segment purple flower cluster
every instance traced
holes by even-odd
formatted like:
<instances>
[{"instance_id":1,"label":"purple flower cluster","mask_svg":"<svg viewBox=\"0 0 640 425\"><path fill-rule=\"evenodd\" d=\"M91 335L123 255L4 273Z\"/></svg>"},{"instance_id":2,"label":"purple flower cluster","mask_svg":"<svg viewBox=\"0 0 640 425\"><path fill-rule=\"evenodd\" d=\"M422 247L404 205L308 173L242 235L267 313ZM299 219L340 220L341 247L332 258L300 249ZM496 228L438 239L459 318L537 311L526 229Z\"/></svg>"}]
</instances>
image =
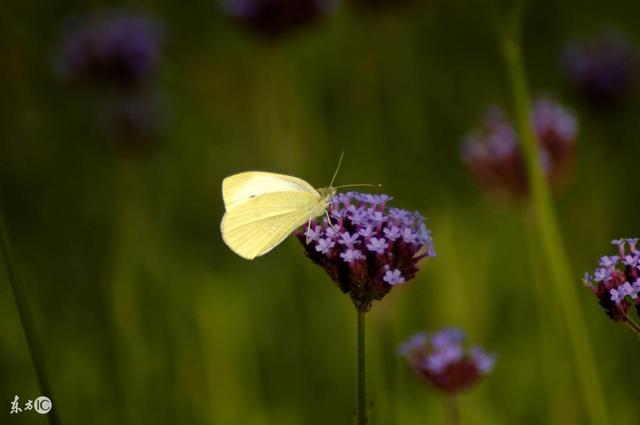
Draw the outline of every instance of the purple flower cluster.
<instances>
[{"instance_id":1,"label":"purple flower cluster","mask_svg":"<svg viewBox=\"0 0 640 425\"><path fill-rule=\"evenodd\" d=\"M609 317L615 321L627 321L630 310L634 304L640 316L640 251L635 247L639 241L636 237L632 239L621 239L613 240L612 243L618 247L618 255L604 256L600 258L598 267L593 274L585 273L583 281L590 288Z\"/></svg>"},{"instance_id":2,"label":"purple flower cluster","mask_svg":"<svg viewBox=\"0 0 640 425\"><path fill-rule=\"evenodd\" d=\"M145 17L128 14L121 11L115 13L109 13L98 15L73 23L68 27L63 39L58 61L58 70L65 79L72 81L88 81L93 83L114 85L127 90L135 88L146 81L153 73L160 58L162 29L158 23Z\"/></svg>"},{"instance_id":3,"label":"purple flower cluster","mask_svg":"<svg viewBox=\"0 0 640 425\"><path fill-rule=\"evenodd\" d=\"M327 0L225 0L222 7L229 15L248 27L268 37L275 37L283 35L314 21L333 10L335 1Z\"/></svg>"},{"instance_id":4,"label":"purple flower cluster","mask_svg":"<svg viewBox=\"0 0 640 425\"><path fill-rule=\"evenodd\" d=\"M637 62L637 55L635 49L627 39L618 32L607 31L592 39L575 41L568 44L563 53L562 60L563 67L567 78L575 90L596 104L607 104L615 102L626 96L636 82Z\"/></svg>"},{"instance_id":5,"label":"purple flower cluster","mask_svg":"<svg viewBox=\"0 0 640 425\"><path fill-rule=\"evenodd\" d=\"M394 286L401 285L413 278L418 270L418 263L422 258L435 256L432 243L431 233L424 224L425 218L418 213L395 208L387 208L385 204L393 198L382 194L377 195L351 192L344 194L338 194L333 197L327 212L328 217L314 220L297 232L297 236L304 246L308 257L323 268L342 291L349 294L359 311L368 311L373 301L382 299Z\"/></svg>"},{"instance_id":6,"label":"purple flower cluster","mask_svg":"<svg viewBox=\"0 0 640 425\"><path fill-rule=\"evenodd\" d=\"M515 198L520 198L528 194L528 182L526 168L518 143L516 131L502 109L495 105L487 109L482 128L466 137L462 147L462 159L481 185L498 192L502 192ZM541 97L534 102L531 113L534 129L538 140L541 159L549 181L556 187L561 185L566 179L567 171L572 160L577 134L577 121L574 114L549 98Z\"/></svg>"},{"instance_id":7,"label":"purple flower cluster","mask_svg":"<svg viewBox=\"0 0 640 425\"><path fill-rule=\"evenodd\" d=\"M399 353L417 375L429 382L439 389L449 394L453 394L469 388L476 384L481 378L492 370L495 362L495 356L487 353L478 346L466 351L463 347L464 335L458 328L446 328L430 336L424 333L419 333L413 336L399 347Z\"/></svg>"}]
</instances>

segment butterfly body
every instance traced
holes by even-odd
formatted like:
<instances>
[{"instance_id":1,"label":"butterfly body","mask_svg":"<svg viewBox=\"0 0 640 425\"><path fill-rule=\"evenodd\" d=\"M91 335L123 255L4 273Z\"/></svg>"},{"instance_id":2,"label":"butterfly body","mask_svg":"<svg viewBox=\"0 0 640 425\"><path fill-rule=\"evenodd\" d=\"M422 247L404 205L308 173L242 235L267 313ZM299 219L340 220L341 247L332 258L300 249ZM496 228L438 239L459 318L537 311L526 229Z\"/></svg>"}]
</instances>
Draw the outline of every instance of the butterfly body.
<instances>
[{"instance_id":1,"label":"butterfly body","mask_svg":"<svg viewBox=\"0 0 640 425\"><path fill-rule=\"evenodd\" d=\"M331 198L336 193L336 189L332 187L316 189L303 180L292 176L265 172L244 172L227 177L223 180L222 191L226 211L221 223L222 238L232 251L244 258L251 259L267 253L278 245L297 228L310 220L325 213Z\"/></svg>"}]
</instances>

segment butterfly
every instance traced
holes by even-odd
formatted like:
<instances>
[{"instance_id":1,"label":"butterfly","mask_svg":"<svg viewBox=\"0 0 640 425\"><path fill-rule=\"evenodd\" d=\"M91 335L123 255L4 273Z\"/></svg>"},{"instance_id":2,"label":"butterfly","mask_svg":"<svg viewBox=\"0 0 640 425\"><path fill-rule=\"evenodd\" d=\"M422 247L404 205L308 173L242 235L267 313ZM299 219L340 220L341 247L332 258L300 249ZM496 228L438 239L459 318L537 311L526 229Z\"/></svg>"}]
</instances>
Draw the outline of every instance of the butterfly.
<instances>
[{"instance_id":1,"label":"butterfly","mask_svg":"<svg viewBox=\"0 0 640 425\"><path fill-rule=\"evenodd\" d=\"M299 178L282 174L254 171L244 172L227 177L222 181L222 194L226 212L223 217L220 226L223 240L230 249L241 257L250 260L267 253L278 245L297 228L317 217L326 214L331 198L336 194L337 189L348 186L332 187L342 160L342 155L329 187L316 189L305 181Z\"/></svg>"}]
</instances>

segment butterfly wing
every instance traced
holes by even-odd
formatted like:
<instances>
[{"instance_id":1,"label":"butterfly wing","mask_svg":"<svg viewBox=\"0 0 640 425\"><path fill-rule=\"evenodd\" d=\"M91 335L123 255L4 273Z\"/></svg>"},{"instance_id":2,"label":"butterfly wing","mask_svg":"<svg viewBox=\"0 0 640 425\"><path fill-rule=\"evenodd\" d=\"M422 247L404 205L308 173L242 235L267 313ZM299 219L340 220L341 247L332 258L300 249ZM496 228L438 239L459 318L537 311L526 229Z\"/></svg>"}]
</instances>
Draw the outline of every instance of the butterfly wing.
<instances>
[{"instance_id":1,"label":"butterfly wing","mask_svg":"<svg viewBox=\"0 0 640 425\"><path fill-rule=\"evenodd\" d=\"M223 198L225 207L228 211L240 204L257 196L269 193L278 192L302 192L314 194L319 197L318 192L309 184L303 180L295 177L279 174L264 172L244 172L227 177L223 180L222 187Z\"/></svg>"},{"instance_id":2,"label":"butterfly wing","mask_svg":"<svg viewBox=\"0 0 640 425\"><path fill-rule=\"evenodd\" d=\"M312 213L317 212L321 197L316 193L295 191L265 193L245 200L239 203L231 203L232 207L228 209L221 222L221 231L224 242L236 253L245 259L252 259L268 252L280 243L298 227L308 221Z\"/></svg>"}]
</instances>

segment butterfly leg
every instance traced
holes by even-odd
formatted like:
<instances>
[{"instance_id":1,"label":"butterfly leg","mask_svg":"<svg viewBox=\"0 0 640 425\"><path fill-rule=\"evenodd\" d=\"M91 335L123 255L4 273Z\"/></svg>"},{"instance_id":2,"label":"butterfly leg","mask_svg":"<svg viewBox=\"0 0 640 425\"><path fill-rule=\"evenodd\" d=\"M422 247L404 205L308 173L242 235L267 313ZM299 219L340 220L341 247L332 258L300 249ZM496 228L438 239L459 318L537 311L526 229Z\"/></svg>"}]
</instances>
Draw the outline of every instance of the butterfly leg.
<instances>
[{"instance_id":1,"label":"butterfly leg","mask_svg":"<svg viewBox=\"0 0 640 425\"><path fill-rule=\"evenodd\" d=\"M310 224L311 224L312 217L310 215L308 222L307 228L305 234L306 232L306 240L305 244L308 245L309 245L310 240L309 237Z\"/></svg>"},{"instance_id":2,"label":"butterfly leg","mask_svg":"<svg viewBox=\"0 0 640 425\"><path fill-rule=\"evenodd\" d=\"M329 214L328 211L325 211L325 214L327 218L329 226L335 231L337 231L337 230L334 226L332 222Z\"/></svg>"}]
</instances>

